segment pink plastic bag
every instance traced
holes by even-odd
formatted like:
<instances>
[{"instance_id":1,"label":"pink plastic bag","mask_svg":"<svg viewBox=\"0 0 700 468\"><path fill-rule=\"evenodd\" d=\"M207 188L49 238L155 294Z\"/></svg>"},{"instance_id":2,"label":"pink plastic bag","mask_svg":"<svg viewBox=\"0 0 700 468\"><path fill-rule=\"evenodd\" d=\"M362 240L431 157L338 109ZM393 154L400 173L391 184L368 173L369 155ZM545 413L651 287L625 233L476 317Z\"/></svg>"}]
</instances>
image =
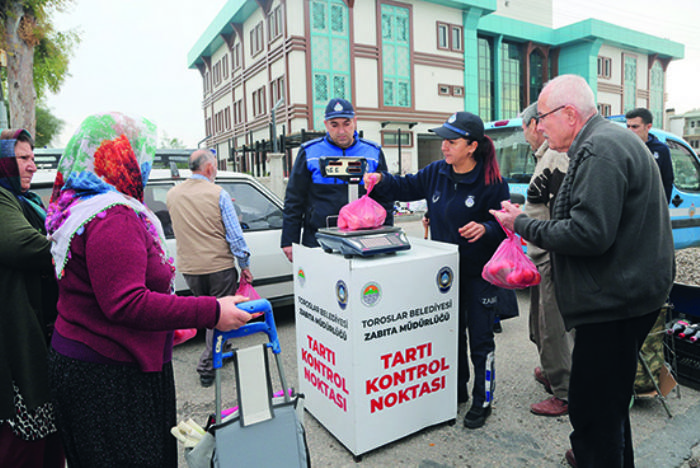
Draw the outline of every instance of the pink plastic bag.
<instances>
[{"instance_id":1,"label":"pink plastic bag","mask_svg":"<svg viewBox=\"0 0 700 468\"><path fill-rule=\"evenodd\" d=\"M245 276L241 276L238 288L235 295L239 295L247 297L251 300L255 300L261 298L250 283L247 280Z\"/></svg>"},{"instance_id":2,"label":"pink plastic bag","mask_svg":"<svg viewBox=\"0 0 700 468\"><path fill-rule=\"evenodd\" d=\"M179 329L174 331L174 335L173 346L180 344L187 341L197 335L197 331L196 327L191 329Z\"/></svg>"},{"instance_id":3,"label":"pink plastic bag","mask_svg":"<svg viewBox=\"0 0 700 468\"><path fill-rule=\"evenodd\" d=\"M342 230L348 230L373 229L382 226L386 218L386 210L377 202L368 196L374 186L374 183L367 183L367 193L358 199L342 207L339 213L338 222L338 228Z\"/></svg>"},{"instance_id":4,"label":"pink plastic bag","mask_svg":"<svg viewBox=\"0 0 700 468\"><path fill-rule=\"evenodd\" d=\"M484 266L482 273L482 278L494 285L508 289L519 289L539 284L541 279L540 274L536 267L529 257L523 252L520 239L513 231L501 226L507 235L494 253L492 257Z\"/></svg>"}]
</instances>

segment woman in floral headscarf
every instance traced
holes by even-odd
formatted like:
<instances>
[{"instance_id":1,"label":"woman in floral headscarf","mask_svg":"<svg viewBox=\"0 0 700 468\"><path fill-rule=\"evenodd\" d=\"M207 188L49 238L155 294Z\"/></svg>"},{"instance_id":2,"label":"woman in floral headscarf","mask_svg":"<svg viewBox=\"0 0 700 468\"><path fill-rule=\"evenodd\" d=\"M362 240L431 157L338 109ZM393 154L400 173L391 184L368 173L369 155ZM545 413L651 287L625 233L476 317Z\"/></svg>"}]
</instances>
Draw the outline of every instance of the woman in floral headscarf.
<instances>
[{"instance_id":1,"label":"woman in floral headscarf","mask_svg":"<svg viewBox=\"0 0 700 468\"><path fill-rule=\"evenodd\" d=\"M63 467L65 462L50 400L46 355L51 331L56 315L57 287L51 264L50 244L46 237L44 222L46 214L40 198L29 190L32 177L37 170L34 161L32 137L25 129L0 131L0 248L0 363L0 466L45 467Z\"/></svg>"},{"instance_id":2,"label":"woman in floral headscarf","mask_svg":"<svg viewBox=\"0 0 700 468\"><path fill-rule=\"evenodd\" d=\"M49 357L50 382L69 467L177 466L176 440L168 432L176 423L175 389L171 361L174 328L217 328L228 331L247 322L252 316L234 306L242 297L179 297L171 294L174 272L173 261L167 254L161 225L156 216L143 205L143 191L149 175L155 148L155 126L148 121L114 113L89 116L70 140L60 161L46 224L50 237L59 289L58 314Z\"/></svg>"}]
</instances>

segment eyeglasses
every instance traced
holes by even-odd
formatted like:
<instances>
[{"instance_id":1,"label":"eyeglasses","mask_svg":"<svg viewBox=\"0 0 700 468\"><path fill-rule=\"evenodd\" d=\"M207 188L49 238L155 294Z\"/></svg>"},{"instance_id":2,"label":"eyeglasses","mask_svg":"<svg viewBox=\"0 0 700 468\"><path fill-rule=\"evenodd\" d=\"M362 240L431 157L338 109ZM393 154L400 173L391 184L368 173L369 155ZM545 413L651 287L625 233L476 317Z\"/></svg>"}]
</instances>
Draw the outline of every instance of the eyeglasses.
<instances>
[{"instance_id":1,"label":"eyeglasses","mask_svg":"<svg viewBox=\"0 0 700 468\"><path fill-rule=\"evenodd\" d=\"M541 120L542 120L546 117L566 107L566 105L563 105L543 114L536 114L534 118L536 122L536 124L539 124Z\"/></svg>"}]
</instances>

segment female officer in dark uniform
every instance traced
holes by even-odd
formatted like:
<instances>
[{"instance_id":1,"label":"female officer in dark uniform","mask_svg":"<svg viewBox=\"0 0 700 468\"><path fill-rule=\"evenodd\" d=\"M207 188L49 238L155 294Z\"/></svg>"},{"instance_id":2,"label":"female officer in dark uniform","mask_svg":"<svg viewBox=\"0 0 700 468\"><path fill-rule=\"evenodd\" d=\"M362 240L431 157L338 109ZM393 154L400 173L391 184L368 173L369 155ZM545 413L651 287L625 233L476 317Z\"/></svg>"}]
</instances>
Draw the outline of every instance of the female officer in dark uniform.
<instances>
[{"instance_id":1,"label":"female officer in dark uniform","mask_svg":"<svg viewBox=\"0 0 700 468\"><path fill-rule=\"evenodd\" d=\"M489 213L490 209L500 210L501 202L509 199L509 190L506 182L502 180L496 159L493 141L485 135L483 122L478 116L467 112L456 112L441 126L430 130L444 139L441 147L444 159L432 163L415 174L398 177L385 172L365 175L365 184L371 178L377 178L379 182L375 188L377 195L401 201L426 199L430 217L431 240L447 242L458 245L460 258L460 304L458 354L458 399L459 403L468 401L469 367L467 361L467 341L474 369L473 403L463 422L468 429L482 427L491 412L494 384L494 355L495 347L493 326L499 290L481 278L482 267L491 257L505 235L495 218Z\"/></svg>"}]
</instances>

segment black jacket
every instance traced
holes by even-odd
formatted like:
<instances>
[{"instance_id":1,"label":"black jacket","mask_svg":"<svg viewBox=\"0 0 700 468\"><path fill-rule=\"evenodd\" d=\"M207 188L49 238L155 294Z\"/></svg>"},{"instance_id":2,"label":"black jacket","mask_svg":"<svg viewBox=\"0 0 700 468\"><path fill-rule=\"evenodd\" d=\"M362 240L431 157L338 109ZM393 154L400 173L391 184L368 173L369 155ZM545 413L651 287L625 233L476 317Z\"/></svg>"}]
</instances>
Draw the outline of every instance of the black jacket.
<instances>
[{"instance_id":1,"label":"black jacket","mask_svg":"<svg viewBox=\"0 0 700 468\"><path fill-rule=\"evenodd\" d=\"M672 163L668 146L660 141L655 135L649 133L649 137L646 143L646 145L654 157L658 165L661 175L664 190L667 201L667 203L670 203L672 193L674 178Z\"/></svg>"}]
</instances>

